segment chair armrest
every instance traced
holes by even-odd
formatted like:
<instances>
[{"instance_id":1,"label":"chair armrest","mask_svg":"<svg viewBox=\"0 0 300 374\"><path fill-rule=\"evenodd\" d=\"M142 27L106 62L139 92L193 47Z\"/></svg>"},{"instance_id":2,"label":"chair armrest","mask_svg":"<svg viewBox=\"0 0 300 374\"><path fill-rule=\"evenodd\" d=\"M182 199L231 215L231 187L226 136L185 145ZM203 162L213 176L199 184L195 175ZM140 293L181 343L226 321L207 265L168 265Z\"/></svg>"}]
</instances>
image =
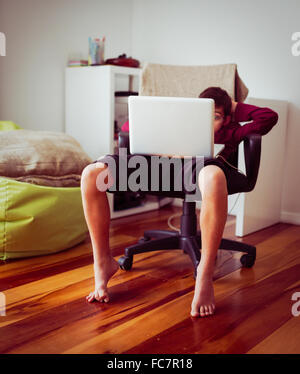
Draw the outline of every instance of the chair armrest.
<instances>
[{"instance_id":1,"label":"chair armrest","mask_svg":"<svg viewBox=\"0 0 300 374\"><path fill-rule=\"evenodd\" d=\"M119 143L118 147L121 148L127 148L128 154L129 152L129 133L127 132L121 132L123 131L119 132L118 139L119 140L118 143Z\"/></svg>"},{"instance_id":2,"label":"chair armrest","mask_svg":"<svg viewBox=\"0 0 300 374\"><path fill-rule=\"evenodd\" d=\"M244 137L244 150L245 160L246 174L248 179L249 185L249 191L253 190L255 186L257 180L260 163L261 149L261 135L257 134L252 134Z\"/></svg>"}]
</instances>

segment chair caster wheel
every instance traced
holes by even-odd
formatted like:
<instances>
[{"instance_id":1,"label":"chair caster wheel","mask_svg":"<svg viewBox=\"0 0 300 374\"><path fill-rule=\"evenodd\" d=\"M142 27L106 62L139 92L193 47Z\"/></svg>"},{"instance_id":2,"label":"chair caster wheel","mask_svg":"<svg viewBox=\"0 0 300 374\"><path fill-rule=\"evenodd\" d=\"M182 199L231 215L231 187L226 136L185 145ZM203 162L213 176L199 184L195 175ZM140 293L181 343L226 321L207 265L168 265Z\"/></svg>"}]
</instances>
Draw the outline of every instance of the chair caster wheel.
<instances>
[{"instance_id":1,"label":"chair caster wheel","mask_svg":"<svg viewBox=\"0 0 300 374\"><path fill-rule=\"evenodd\" d=\"M132 267L133 262L133 258L131 257L130 257L123 256L118 259L118 261L119 265L122 270L130 270Z\"/></svg>"},{"instance_id":2,"label":"chair caster wheel","mask_svg":"<svg viewBox=\"0 0 300 374\"><path fill-rule=\"evenodd\" d=\"M247 254L245 254L241 256L240 261L243 267L250 268L254 265L255 261L255 257L251 255Z\"/></svg>"}]
</instances>

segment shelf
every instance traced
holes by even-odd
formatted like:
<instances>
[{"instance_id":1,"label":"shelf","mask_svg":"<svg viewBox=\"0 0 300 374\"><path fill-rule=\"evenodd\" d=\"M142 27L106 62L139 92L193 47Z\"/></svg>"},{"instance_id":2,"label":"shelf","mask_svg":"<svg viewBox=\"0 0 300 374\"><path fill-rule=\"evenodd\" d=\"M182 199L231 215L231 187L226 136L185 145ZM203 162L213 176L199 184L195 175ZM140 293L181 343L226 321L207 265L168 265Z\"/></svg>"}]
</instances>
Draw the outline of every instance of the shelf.
<instances>
[{"instance_id":1,"label":"shelf","mask_svg":"<svg viewBox=\"0 0 300 374\"><path fill-rule=\"evenodd\" d=\"M115 91L138 91L133 89L134 83L137 83L142 69L110 65L100 65L98 66L85 66L75 69L71 67L66 67L66 88L65 97L66 133L74 137L81 145L85 152L89 155L92 160L95 160L102 156L115 153L117 143L114 138L114 134L116 115L116 102L119 99L115 97ZM162 204L162 200L159 200L157 196L148 195L146 200L142 205L118 211L113 211L114 195L110 193L107 193L110 209L111 219L158 209Z\"/></svg>"},{"instance_id":2,"label":"shelf","mask_svg":"<svg viewBox=\"0 0 300 374\"><path fill-rule=\"evenodd\" d=\"M85 66L77 67L81 70L84 71L96 71L100 69L102 71L109 71L114 74L128 75L139 76L141 71L141 68L135 68L125 67L113 65L100 65L98 66ZM73 67L67 67L67 69L73 69Z\"/></svg>"}]
</instances>

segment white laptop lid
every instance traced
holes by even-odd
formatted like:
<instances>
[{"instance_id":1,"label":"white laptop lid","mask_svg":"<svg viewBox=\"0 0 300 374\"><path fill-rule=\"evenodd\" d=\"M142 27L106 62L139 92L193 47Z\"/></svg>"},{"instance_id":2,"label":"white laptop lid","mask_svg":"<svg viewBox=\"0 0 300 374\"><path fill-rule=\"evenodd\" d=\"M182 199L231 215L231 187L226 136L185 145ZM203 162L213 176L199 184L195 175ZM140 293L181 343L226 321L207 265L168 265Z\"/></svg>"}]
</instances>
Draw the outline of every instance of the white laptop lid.
<instances>
[{"instance_id":1,"label":"white laptop lid","mask_svg":"<svg viewBox=\"0 0 300 374\"><path fill-rule=\"evenodd\" d=\"M213 157L214 135L213 127L214 107L214 99L148 96L130 96L128 101L129 119L129 131L130 153L135 154L165 155L176 156L198 156Z\"/></svg>"}]
</instances>

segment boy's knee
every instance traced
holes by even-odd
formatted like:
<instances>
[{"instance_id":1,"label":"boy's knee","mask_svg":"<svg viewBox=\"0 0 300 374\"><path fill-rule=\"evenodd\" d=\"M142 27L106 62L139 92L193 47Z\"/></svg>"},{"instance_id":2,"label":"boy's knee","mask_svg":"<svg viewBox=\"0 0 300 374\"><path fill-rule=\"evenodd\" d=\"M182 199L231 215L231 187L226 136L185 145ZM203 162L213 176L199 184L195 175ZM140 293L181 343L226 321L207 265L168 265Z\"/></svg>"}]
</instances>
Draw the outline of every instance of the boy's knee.
<instances>
[{"instance_id":1,"label":"boy's knee","mask_svg":"<svg viewBox=\"0 0 300 374\"><path fill-rule=\"evenodd\" d=\"M91 186L89 185L96 186L97 184L97 180L99 176L99 175L105 171L105 175L109 174L108 173L108 167L107 165L100 162L96 162L98 163L93 163L86 166L83 171L81 175L81 185L82 187L86 187Z\"/></svg>"},{"instance_id":2,"label":"boy's knee","mask_svg":"<svg viewBox=\"0 0 300 374\"><path fill-rule=\"evenodd\" d=\"M201 192L214 191L223 191L226 187L226 193L227 191L227 186L225 174L221 168L215 165L207 165L200 170L199 175L198 181L200 190Z\"/></svg>"},{"instance_id":3,"label":"boy's knee","mask_svg":"<svg viewBox=\"0 0 300 374\"><path fill-rule=\"evenodd\" d=\"M98 174L107 168L107 165L104 164L99 162L100 163L93 163L86 166L83 170L81 176L81 180L88 182L88 181L96 179Z\"/></svg>"}]
</instances>

